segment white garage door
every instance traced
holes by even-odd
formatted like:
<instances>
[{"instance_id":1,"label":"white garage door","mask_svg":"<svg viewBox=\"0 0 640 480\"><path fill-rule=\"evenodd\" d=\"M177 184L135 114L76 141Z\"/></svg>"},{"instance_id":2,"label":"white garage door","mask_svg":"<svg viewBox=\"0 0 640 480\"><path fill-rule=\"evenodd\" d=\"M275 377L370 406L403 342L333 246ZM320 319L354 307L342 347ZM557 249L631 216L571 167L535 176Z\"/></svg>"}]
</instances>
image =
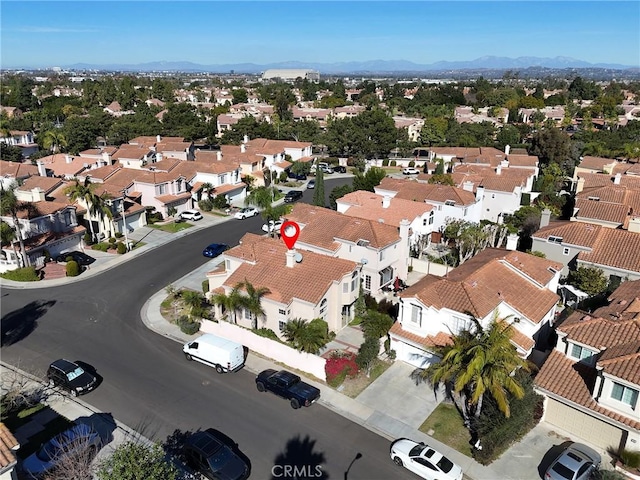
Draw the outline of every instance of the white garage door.
<instances>
[{"instance_id":1,"label":"white garage door","mask_svg":"<svg viewBox=\"0 0 640 480\"><path fill-rule=\"evenodd\" d=\"M438 358L428 352L406 343L391 334L391 343L390 348L396 351L396 359L403 361L413 366L420 368L427 368L432 363L436 362Z\"/></svg>"},{"instance_id":2,"label":"white garage door","mask_svg":"<svg viewBox=\"0 0 640 480\"><path fill-rule=\"evenodd\" d=\"M619 428L561 403L553 399L549 399L545 410L544 419L548 423L566 431L582 440L606 450L609 446L617 449L620 444L624 431Z\"/></svg>"}]
</instances>

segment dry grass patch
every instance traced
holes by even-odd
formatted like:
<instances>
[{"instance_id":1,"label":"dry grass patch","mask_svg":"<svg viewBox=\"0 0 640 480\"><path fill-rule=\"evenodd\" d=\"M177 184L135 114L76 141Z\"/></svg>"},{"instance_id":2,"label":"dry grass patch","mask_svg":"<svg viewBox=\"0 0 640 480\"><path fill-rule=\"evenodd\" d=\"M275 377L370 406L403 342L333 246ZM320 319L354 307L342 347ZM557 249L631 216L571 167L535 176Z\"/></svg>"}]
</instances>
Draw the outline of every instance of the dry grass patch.
<instances>
[{"instance_id":1,"label":"dry grass patch","mask_svg":"<svg viewBox=\"0 0 640 480\"><path fill-rule=\"evenodd\" d=\"M352 398L356 398L363 391L374 381L391 366L391 362L389 362L378 359L372 369L368 378L365 373L361 372L354 378L346 377L342 384L336 389L340 392Z\"/></svg>"},{"instance_id":2,"label":"dry grass patch","mask_svg":"<svg viewBox=\"0 0 640 480\"><path fill-rule=\"evenodd\" d=\"M459 452L467 456L472 457L470 442L471 438L468 430L464 427L462 417L454 405L450 403L441 402L427 419L423 423L418 430L453 448Z\"/></svg>"}]
</instances>

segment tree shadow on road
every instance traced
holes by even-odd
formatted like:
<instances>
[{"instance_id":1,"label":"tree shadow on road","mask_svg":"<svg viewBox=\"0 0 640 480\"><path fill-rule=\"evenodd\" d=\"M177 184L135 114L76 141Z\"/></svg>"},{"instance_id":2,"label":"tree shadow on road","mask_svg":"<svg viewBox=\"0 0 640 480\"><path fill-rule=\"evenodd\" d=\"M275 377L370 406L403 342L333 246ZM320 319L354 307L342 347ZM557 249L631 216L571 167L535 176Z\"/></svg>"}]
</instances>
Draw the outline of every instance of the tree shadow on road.
<instances>
[{"instance_id":1,"label":"tree shadow on road","mask_svg":"<svg viewBox=\"0 0 640 480\"><path fill-rule=\"evenodd\" d=\"M298 436L289 440L285 446L285 450L276 456L271 472L271 480L280 480L284 478L293 478L297 480L329 480L329 475L322 465L326 462L325 453L314 451L316 440L313 440L306 436L302 439Z\"/></svg>"},{"instance_id":2,"label":"tree shadow on road","mask_svg":"<svg viewBox=\"0 0 640 480\"><path fill-rule=\"evenodd\" d=\"M55 300L45 301L33 301L21 308L4 315L0 321L0 328L1 332L0 341L0 346L9 346L22 340L35 330L37 324L37 320L45 314L56 302Z\"/></svg>"}]
</instances>

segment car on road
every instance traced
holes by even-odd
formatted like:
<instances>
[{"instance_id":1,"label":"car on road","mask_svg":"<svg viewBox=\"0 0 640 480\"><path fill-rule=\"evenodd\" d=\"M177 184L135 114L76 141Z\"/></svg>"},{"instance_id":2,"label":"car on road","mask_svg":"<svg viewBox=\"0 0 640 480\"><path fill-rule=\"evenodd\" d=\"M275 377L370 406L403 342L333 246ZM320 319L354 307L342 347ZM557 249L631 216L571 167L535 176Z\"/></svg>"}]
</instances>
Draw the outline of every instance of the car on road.
<instances>
[{"instance_id":1,"label":"car on road","mask_svg":"<svg viewBox=\"0 0 640 480\"><path fill-rule=\"evenodd\" d=\"M337 173L345 173L347 172L347 168L345 166L339 165L337 165L332 167L334 172Z\"/></svg>"},{"instance_id":2,"label":"car on road","mask_svg":"<svg viewBox=\"0 0 640 480\"><path fill-rule=\"evenodd\" d=\"M71 251L67 252L62 252L55 257L56 262L67 262L69 257L80 265L85 266L89 265L95 262L95 258L92 257L82 252L76 251Z\"/></svg>"},{"instance_id":3,"label":"car on road","mask_svg":"<svg viewBox=\"0 0 640 480\"><path fill-rule=\"evenodd\" d=\"M197 221L203 219L202 215L199 211L195 210L186 210L180 213L180 218L184 220L188 220Z\"/></svg>"},{"instance_id":4,"label":"car on road","mask_svg":"<svg viewBox=\"0 0 640 480\"><path fill-rule=\"evenodd\" d=\"M206 247L203 251L203 255L206 257L213 258L217 257L225 251L229 249L229 246L225 244L212 243Z\"/></svg>"},{"instance_id":5,"label":"car on road","mask_svg":"<svg viewBox=\"0 0 640 480\"><path fill-rule=\"evenodd\" d=\"M87 455L92 459L101 445L101 440L99 434L86 424L78 424L65 431L53 437L46 442L35 452L26 458L22 464L22 470L27 474L28 478L36 478L41 477L50 472L67 459L72 458L81 458Z\"/></svg>"},{"instance_id":6,"label":"car on road","mask_svg":"<svg viewBox=\"0 0 640 480\"><path fill-rule=\"evenodd\" d=\"M290 190L285 194L284 201L286 203L291 203L296 201L302 198L303 194L303 192L299 190Z\"/></svg>"},{"instance_id":7,"label":"car on road","mask_svg":"<svg viewBox=\"0 0 640 480\"><path fill-rule=\"evenodd\" d=\"M282 219L277 221L270 220L269 222L262 225L262 231L269 233L273 232L274 230L278 233L279 233L283 223Z\"/></svg>"},{"instance_id":8,"label":"car on road","mask_svg":"<svg viewBox=\"0 0 640 480\"><path fill-rule=\"evenodd\" d=\"M420 172L419 170L413 167L405 167L407 168L403 168L402 173L405 175L410 175L419 174Z\"/></svg>"},{"instance_id":9,"label":"car on road","mask_svg":"<svg viewBox=\"0 0 640 480\"><path fill-rule=\"evenodd\" d=\"M544 476L544 480L586 480L591 478L595 471L597 471L601 462L601 455L591 448L581 443L570 443L551 464L548 468Z\"/></svg>"},{"instance_id":10,"label":"car on road","mask_svg":"<svg viewBox=\"0 0 640 480\"><path fill-rule=\"evenodd\" d=\"M316 180L312 179L308 181L307 185L307 189L314 189L315 187L315 181Z\"/></svg>"},{"instance_id":11,"label":"car on road","mask_svg":"<svg viewBox=\"0 0 640 480\"><path fill-rule=\"evenodd\" d=\"M193 433L186 441L183 450L187 465L198 473L211 480L240 480L248 478L250 473L249 465L231 447L226 444L226 439L215 430L210 428L206 430Z\"/></svg>"},{"instance_id":12,"label":"car on road","mask_svg":"<svg viewBox=\"0 0 640 480\"><path fill-rule=\"evenodd\" d=\"M60 387L70 392L72 396L76 396L87 393L96 388L97 384L97 377L85 369L79 361L74 362L64 359L59 359L51 363L47 371L47 377L50 387Z\"/></svg>"},{"instance_id":13,"label":"car on road","mask_svg":"<svg viewBox=\"0 0 640 480\"><path fill-rule=\"evenodd\" d=\"M303 173L295 173L291 171L288 171L287 174L288 178L298 180L305 180L307 179L307 175Z\"/></svg>"},{"instance_id":14,"label":"car on road","mask_svg":"<svg viewBox=\"0 0 640 480\"><path fill-rule=\"evenodd\" d=\"M443 455L423 442L418 443L409 439L403 438L394 441L391 445L390 450L390 454L391 458L396 465L404 467L424 479L431 480L461 480L463 476L462 468L451 461Z\"/></svg>"},{"instance_id":15,"label":"car on road","mask_svg":"<svg viewBox=\"0 0 640 480\"><path fill-rule=\"evenodd\" d=\"M259 392L269 391L283 398L289 400L292 408L298 409L302 406L309 406L316 402L320 397L320 390L317 388L302 381L299 376L291 372L284 370L277 371L273 369L267 369L258 374L256 378L256 387Z\"/></svg>"},{"instance_id":16,"label":"car on road","mask_svg":"<svg viewBox=\"0 0 640 480\"><path fill-rule=\"evenodd\" d=\"M245 219L250 217L257 216L259 213L258 209L254 207L245 207L240 210L234 214L234 218L239 219Z\"/></svg>"}]
</instances>

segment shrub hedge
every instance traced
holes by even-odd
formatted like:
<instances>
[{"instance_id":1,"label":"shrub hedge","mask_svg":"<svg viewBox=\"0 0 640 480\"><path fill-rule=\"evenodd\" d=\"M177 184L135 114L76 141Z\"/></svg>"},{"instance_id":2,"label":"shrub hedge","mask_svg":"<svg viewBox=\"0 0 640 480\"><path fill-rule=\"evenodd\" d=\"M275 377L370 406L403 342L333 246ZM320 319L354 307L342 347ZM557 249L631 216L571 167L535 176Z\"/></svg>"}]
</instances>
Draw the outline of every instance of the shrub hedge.
<instances>
[{"instance_id":1,"label":"shrub hedge","mask_svg":"<svg viewBox=\"0 0 640 480\"><path fill-rule=\"evenodd\" d=\"M66 268L66 276L70 277L74 277L79 275L80 273L80 268L79 264L75 261L73 260L69 260L71 261L67 261Z\"/></svg>"},{"instance_id":2,"label":"shrub hedge","mask_svg":"<svg viewBox=\"0 0 640 480\"><path fill-rule=\"evenodd\" d=\"M357 375L359 371L358 365L356 363L356 354L350 352L346 353L336 353L326 360L325 371L327 378L327 383L331 386L335 388L341 384L347 376L353 377Z\"/></svg>"},{"instance_id":3,"label":"shrub hedge","mask_svg":"<svg viewBox=\"0 0 640 480\"><path fill-rule=\"evenodd\" d=\"M176 323L179 327L182 332L188 335L192 335L196 333L200 330L200 322L195 321L191 320L188 316L182 314L176 321Z\"/></svg>"},{"instance_id":4,"label":"shrub hedge","mask_svg":"<svg viewBox=\"0 0 640 480\"><path fill-rule=\"evenodd\" d=\"M15 270L8 271L4 273L0 274L0 277L9 280L24 282L39 281L40 279L39 275L34 266L28 266L30 267L19 268Z\"/></svg>"}]
</instances>

